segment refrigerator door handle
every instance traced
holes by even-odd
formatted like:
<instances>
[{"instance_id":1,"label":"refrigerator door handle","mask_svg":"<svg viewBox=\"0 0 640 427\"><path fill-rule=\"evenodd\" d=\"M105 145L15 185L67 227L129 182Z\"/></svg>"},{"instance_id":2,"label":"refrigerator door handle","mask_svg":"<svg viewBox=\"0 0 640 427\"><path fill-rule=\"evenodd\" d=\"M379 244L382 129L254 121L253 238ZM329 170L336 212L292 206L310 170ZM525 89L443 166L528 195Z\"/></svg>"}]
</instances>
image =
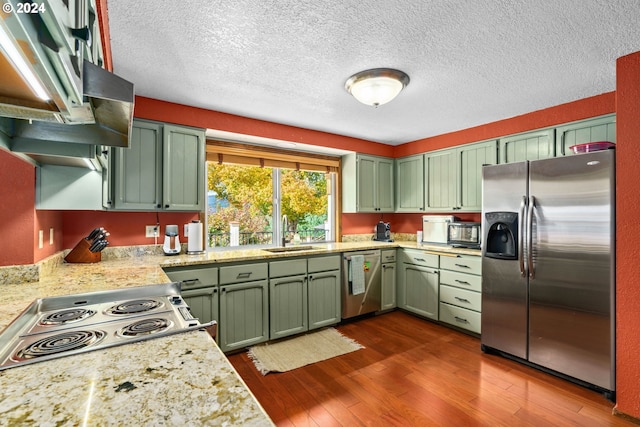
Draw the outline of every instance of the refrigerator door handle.
<instances>
[{"instance_id":1,"label":"refrigerator door handle","mask_svg":"<svg viewBox=\"0 0 640 427\"><path fill-rule=\"evenodd\" d=\"M526 277L527 273L524 257L524 232L525 212L527 201L526 196L523 196L521 202L519 210L518 223L518 257L520 273L522 277Z\"/></svg>"},{"instance_id":2,"label":"refrigerator door handle","mask_svg":"<svg viewBox=\"0 0 640 427\"><path fill-rule=\"evenodd\" d=\"M533 257L532 253L533 245L533 218L535 203L535 196L529 196L528 212L527 217L527 228L526 232L527 238L527 256L528 272L530 280L535 278L535 273L533 263Z\"/></svg>"}]
</instances>

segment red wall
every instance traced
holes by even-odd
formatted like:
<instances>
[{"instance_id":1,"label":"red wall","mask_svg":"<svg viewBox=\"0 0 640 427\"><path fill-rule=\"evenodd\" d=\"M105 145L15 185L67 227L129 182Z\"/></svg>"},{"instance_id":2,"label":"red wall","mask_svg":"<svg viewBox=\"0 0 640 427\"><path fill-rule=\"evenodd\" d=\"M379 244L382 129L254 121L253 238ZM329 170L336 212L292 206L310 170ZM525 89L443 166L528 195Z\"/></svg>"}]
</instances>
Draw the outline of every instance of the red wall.
<instances>
[{"instance_id":1,"label":"red wall","mask_svg":"<svg viewBox=\"0 0 640 427\"><path fill-rule=\"evenodd\" d=\"M588 118L615 112L615 92L609 92L603 94L529 113L471 128L419 140L395 147L394 157L401 157L453 146L495 138L503 136Z\"/></svg>"},{"instance_id":2,"label":"red wall","mask_svg":"<svg viewBox=\"0 0 640 427\"><path fill-rule=\"evenodd\" d=\"M37 233L34 237L34 209L35 187L35 170L34 166L1 149L0 150L0 247L0 266L9 265L30 264L34 262L34 247L37 247Z\"/></svg>"},{"instance_id":3,"label":"red wall","mask_svg":"<svg viewBox=\"0 0 640 427\"><path fill-rule=\"evenodd\" d=\"M35 210L34 231L34 261L37 262L66 248L63 243L63 236L64 232L62 222L62 212L54 211L41 211ZM38 248L38 234L39 230L43 230L43 248ZM50 229L54 228L54 235L53 244L50 244Z\"/></svg>"},{"instance_id":4,"label":"red wall","mask_svg":"<svg viewBox=\"0 0 640 427\"><path fill-rule=\"evenodd\" d=\"M111 246L121 246L154 244L156 239L145 237L145 225L156 225L156 212L150 212L65 211L63 215L63 228L64 232L63 243L63 248L72 248L92 230L98 227L104 227L110 234L108 240ZM181 241L186 242L186 238L183 237L183 225L198 218L198 213L159 212L158 217L161 235L158 239L158 243L162 243L165 226L169 224L175 224L179 226Z\"/></svg>"},{"instance_id":5,"label":"red wall","mask_svg":"<svg viewBox=\"0 0 640 427\"><path fill-rule=\"evenodd\" d=\"M616 294L617 314L616 344L617 350L617 410L640 419L640 269L638 262L640 251L638 240L640 233L640 223L637 216L640 211L640 197L638 197L638 165L640 165L640 150L638 150L638 140L640 133L640 52L617 59L617 88L616 111L617 115L616 180L616 276L617 290Z\"/></svg>"}]
</instances>

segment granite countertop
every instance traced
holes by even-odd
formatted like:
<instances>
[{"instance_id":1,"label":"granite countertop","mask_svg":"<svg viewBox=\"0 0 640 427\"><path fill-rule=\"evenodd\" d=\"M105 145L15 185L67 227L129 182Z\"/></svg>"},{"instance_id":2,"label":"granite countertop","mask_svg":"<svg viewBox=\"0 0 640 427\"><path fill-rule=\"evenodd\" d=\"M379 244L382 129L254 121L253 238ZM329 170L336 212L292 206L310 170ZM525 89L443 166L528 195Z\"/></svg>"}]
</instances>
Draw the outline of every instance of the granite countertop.
<instances>
[{"instance_id":1,"label":"granite countertop","mask_svg":"<svg viewBox=\"0 0 640 427\"><path fill-rule=\"evenodd\" d=\"M75 355L0 371L0 425L40 425L48 423L52 425L111 425L116 424L139 425L274 425L211 337L205 331L194 331ZM393 248L397 247L419 249L438 254L457 254L480 255L480 250L458 249L435 245L419 245L415 242L364 242L313 244L311 250L281 253L273 253L260 249L216 251L200 255L167 256L148 254L132 256L135 251L117 248L99 263L89 264L58 263L41 276L39 281L30 283L11 283L0 275L0 330L4 330L34 299L163 283L170 281L162 269L166 267L276 259L285 257L319 255L358 250Z\"/></svg>"}]
</instances>

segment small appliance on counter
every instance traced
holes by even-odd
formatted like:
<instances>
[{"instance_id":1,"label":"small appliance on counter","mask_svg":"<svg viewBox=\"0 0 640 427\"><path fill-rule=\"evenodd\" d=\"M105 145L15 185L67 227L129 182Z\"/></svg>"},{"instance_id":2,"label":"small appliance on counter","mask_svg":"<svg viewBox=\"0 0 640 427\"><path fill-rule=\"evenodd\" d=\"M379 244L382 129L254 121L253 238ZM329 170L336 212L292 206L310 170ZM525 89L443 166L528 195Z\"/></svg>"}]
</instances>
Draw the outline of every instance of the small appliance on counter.
<instances>
[{"instance_id":1,"label":"small appliance on counter","mask_svg":"<svg viewBox=\"0 0 640 427\"><path fill-rule=\"evenodd\" d=\"M449 224L454 223L458 218L454 216L445 216L425 215L423 218L423 243L448 245L448 228Z\"/></svg>"},{"instance_id":2,"label":"small appliance on counter","mask_svg":"<svg viewBox=\"0 0 640 427\"><path fill-rule=\"evenodd\" d=\"M386 223L382 221L379 221L375 228L375 235L373 240L377 241L392 242L390 234L390 223Z\"/></svg>"},{"instance_id":3,"label":"small appliance on counter","mask_svg":"<svg viewBox=\"0 0 640 427\"><path fill-rule=\"evenodd\" d=\"M179 231L177 225L167 225L165 229L165 237L162 249L165 255L178 255L181 251L181 247L179 239Z\"/></svg>"},{"instance_id":4,"label":"small appliance on counter","mask_svg":"<svg viewBox=\"0 0 640 427\"><path fill-rule=\"evenodd\" d=\"M480 249L481 245L481 223L475 222L453 222L448 224L447 244L454 247L474 249Z\"/></svg>"},{"instance_id":5,"label":"small appliance on counter","mask_svg":"<svg viewBox=\"0 0 640 427\"><path fill-rule=\"evenodd\" d=\"M188 238L187 245L187 254L191 255L200 254L204 253L203 232L203 223L199 220L193 220L192 222L186 225L187 229L187 234Z\"/></svg>"}]
</instances>

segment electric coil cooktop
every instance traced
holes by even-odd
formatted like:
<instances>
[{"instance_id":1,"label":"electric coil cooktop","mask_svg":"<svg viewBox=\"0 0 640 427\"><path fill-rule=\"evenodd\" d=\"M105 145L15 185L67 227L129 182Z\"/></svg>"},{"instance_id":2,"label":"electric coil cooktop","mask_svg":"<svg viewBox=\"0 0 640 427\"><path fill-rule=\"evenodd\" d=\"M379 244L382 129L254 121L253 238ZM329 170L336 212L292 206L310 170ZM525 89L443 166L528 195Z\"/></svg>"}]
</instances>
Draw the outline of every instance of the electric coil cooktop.
<instances>
[{"instance_id":1,"label":"electric coil cooktop","mask_svg":"<svg viewBox=\"0 0 640 427\"><path fill-rule=\"evenodd\" d=\"M164 336L187 331L206 328L215 325L215 321L203 325L192 316L188 306L181 297L179 282L160 285L155 285L40 299L36 300L0 334L0 370L22 365Z\"/></svg>"}]
</instances>

